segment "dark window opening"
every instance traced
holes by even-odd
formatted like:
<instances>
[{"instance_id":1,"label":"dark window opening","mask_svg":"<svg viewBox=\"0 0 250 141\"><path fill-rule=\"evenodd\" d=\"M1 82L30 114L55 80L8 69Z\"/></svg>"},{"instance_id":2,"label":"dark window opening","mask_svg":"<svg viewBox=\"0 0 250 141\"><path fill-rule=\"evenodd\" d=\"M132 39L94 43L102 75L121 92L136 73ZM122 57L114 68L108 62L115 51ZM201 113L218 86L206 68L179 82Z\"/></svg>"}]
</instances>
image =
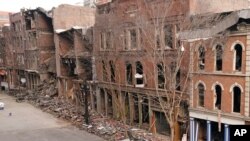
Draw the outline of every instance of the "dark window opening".
<instances>
[{"instance_id":1,"label":"dark window opening","mask_svg":"<svg viewBox=\"0 0 250 141\"><path fill-rule=\"evenodd\" d=\"M104 61L102 61L102 65L103 73L103 81L107 81L108 79L108 75L106 65Z\"/></svg>"},{"instance_id":2,"label":"dark window opening","mask_svg":"<svg viewBox=\"0 0 250 141\"><path fill-rule=\"evenodd\" d=\"M100 105L101 109L101 112L104 114L106 110L105 103L105 93L104 89L101 88L100 91L100 99L101 103L100 101L101 107Z\"/></svg>"},{"instance_id":3,"label":"dark window opening","mask_svg":"<svg viewBox=\"0 0 250 141\"><path fill-rule=\"evenodd\" d=\"M126 78L127 84L132 85L133 83L133 79L132 76L133 78L132 68L132 64L128 63L126 63Z\"/></svg>"},{"instance_id":4,"label":"dark window opening","mask_svg":"<svg viewBox=\"0 0 250 141\"><path fill-rule=\"evenodd\" d=\"M136 29L131 29L130 32L130 40L131 44L130 42L131 48L132 49L138 48L137 47L137 36Z\"/></svg>"},{"instance_id":5,"label":"dark window opening","mask_svg":"<svg viewBox=\"0 0 250 141\"><path fill-rule=\"evenodd\" d=\"M234 87L233 92L233 112L235 112L240 113L241 101L241 91L239 87Z\"/></svg>"},{"instance_id":6,"label":"dark window opening","mask_svg":"<svg viewBox=\"0 0 250 141\"><path fill-rule=\"evenodd\" d=\"M141 86L143 87L144 85L143 86L144 82L143 78L144 80L143 75L143 67L141 63L142 62L137 61L139 62L136 62L136 72L135 76L136 80L136 84L138 87Z\"/></svg>"},{"instance_id":7,"label":"dark window opening","mask_svg":"<svg viewBox=\"0 0 250 141\"><path fill-rule=\"evenodd\" d=\"M124 92L125 94L125 114L127 121L128 125L130 122L130 109L129 96L128 92Z\"/></svg>"},{"instance_id":8,"label":"dark window opening","mask_svg":"<svg viewBox=\"0 0 250 141\"><path fill-rule=\"evenodd\" d=\"M139 100L138 102L138 96L137 95L133 95L134 105L134 117L133 118L135 123L139 123L139 102L138 104Z\"/></svg>"},{"instance_id":9,"label":"dark window opening","mask_svg":"<svg viewBox=\"0 0 250 141\"><path fill-rule=\"evenodd\" d=\"M148 99L146 99L144 98L142 102L142 123L149 123L149 112Z\"/></svg>"},{"instance_id":10,"label":"dark window opening","mask_svg":"<svg viewBox=\"0 0 250 141\"><path fill-rule=\"evenodd\" d=\"M198 65L200 70L204 70L205 68L205 48L201 46L200 48L199 46L199 56Z\"/></svg>"},{"instance_id":11,"label":"dark window opening","mask_svg":"<svg viewBox=\"0 0 250 141\"><path fill-rule=\"evenodd\" d=\"M176 75L176 90L179 90L180 92L181 88L181 77L180 79L181 75L180 71L179 69Z\"/></svg>"},{"instance_id":12,"label":"dark window opening","mask_svg":"<svg viewBox=\"0 0 250 141\"><path fill-rule=\"evenodd\" d=\"M114 65L113 61L110 61L109 63L110 67L111 77L110 75L111 82L115 82L115 63Z\"/></svg>"},{"instance_id":13,"label":"dark window opening","mask_svg":"<svg viewBox=\"0 0 250 141\"><path fill-rule=\"evenodd\" d=\"M215 106L216 108L221 109L221 98L222 90L220 86L218 85L216 85L215 88L216 97Z\"/></svg>"},{"instance_id":14,"label":"dark window opening","mask_svg":"<svg viewBox=\"0 0 250 141\"><path fill-rule=\"evenodd\" d=\"M205 88L203 84L199 84L198 87L198 97L199 95L198 102L199 106L204 107L204 98Z\"/></svg>"},{"instance_id":15,"label":"dark window opening","mask_svg":"<svg viewBox=\"0 0 250 141\"><path fill-rule=\"evenodd\" d=\"M112 117L113 115L113 106L112 97L112 93L108 91L107 92L107 99L108 101L107 106L108 106L107 110L108 114L107 112L108 116Z\"/></svg>"},{"instance_id":16,"label":"dark window opening","mask_svg":"<svg viewBox=\"0 0 250 141\"><path fill-rule=\"evenodd\" d=\"M241 71L242 67L242 46L238 44L235 46L235 70L240 71Z\"/></svg>"},{"instance_id":17,"label":"dark window opening","mask_svg":"<svg viewBox=\"0 0 250 141\"><path fill-rule=\"evenodd\" d=\"M164 67L163 63L158 63L160 64L157 64L158 78L158 88L164 89L165 87L165 74L164 76L165 72L164 71Z\"/></svg>"},{"instance_id":18,"label":"dark window opening","mask_svg":"<svg viewBox=\"0 0 250 141\"><path fill-rule=\"evenodd\" d=\"M223 59L223 50L221 45L217 45L216 48L216 71L222 71L222 66L223 62L222 57Z\"/></svg>"},{"instance_id":19,"label":"dark window opening","mask_svg":"<svg viewBox=\"0 0 250 141\"><path fill-rule=\"evenodd\" d=\"M163 134L166 135L170 135L170 126L166 119L165 114L162 112L154 111L154 117L153 122L155 122L157 133Z\"/></svg>"},{"instance_id":20,"label":"dark window opening","mask_svg":"<svg viewBox=\"0 0 250 141\"><path fill-rule=\"evenodd\" d=\"M163 31L164 29L163 33L164 31L164 36L165 46L171 48L173 48L173 37L172 26L171 25L167 25L166 27L165 25Z\"/></svg>"}]
</instances>

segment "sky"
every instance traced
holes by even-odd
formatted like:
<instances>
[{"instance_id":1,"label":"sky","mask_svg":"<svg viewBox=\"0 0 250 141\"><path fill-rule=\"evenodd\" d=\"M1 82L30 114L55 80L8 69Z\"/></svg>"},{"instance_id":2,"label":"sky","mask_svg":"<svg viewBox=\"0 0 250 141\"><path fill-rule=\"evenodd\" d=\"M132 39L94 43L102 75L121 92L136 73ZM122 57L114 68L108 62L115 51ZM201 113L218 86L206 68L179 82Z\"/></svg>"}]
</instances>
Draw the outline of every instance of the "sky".
<instances>
[{"instance_id":1,"label":"sky","mask_svg":"<svg viewBox=\"0 0 250 141\"><path fill-rule=\"evenodd\" d=\"M19 12L21 8L34 8L41 7L45 9L46 10L51 10L52 7L55 7L59 5L64 3L67 4L71 4L73 5L78 4L83 2L83 0L0 0L0 11L15 12Z\"/></svg>"}]
</instances>

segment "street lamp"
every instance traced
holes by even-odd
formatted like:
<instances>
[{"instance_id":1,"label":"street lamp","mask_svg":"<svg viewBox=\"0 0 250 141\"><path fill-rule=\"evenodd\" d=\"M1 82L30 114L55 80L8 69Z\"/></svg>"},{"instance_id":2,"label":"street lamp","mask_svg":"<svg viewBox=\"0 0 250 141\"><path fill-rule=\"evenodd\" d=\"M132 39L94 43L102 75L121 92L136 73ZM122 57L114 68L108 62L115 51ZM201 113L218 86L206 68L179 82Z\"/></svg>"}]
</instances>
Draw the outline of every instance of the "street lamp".
<instances>
[{"instance_id":1,"label":"street lamp","mask_svg":"<svg viewBox=\"0 0 250 141\"><path fill-rule=\"evenodd\" d=\"M85 122L88 126L89 122L89 118L88 105L88 96L89 88L86 82L82 84L80 84L80 88L83 95L84 95L84 99L85 111L84 118L85 116Z\"/></svg>"}]
</instances>

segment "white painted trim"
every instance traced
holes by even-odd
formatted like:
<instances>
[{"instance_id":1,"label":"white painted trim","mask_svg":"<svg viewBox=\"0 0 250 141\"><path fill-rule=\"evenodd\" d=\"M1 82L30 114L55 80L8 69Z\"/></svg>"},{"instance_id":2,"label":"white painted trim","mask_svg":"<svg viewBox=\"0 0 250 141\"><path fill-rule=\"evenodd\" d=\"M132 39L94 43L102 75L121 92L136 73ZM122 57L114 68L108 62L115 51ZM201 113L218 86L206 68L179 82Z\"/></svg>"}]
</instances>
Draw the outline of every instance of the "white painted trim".
<instances>
[{"instance_id":1,"label":"white painted trim","mask_svg":"<svg viewBox=\"0 0 250 141\"><path fill-rule=\"evenodd\" d=\"M230 49L232 50L230 51L233 51L235 46L238 44L242 46L242 51L245 51L245 47L243 43L241 41L237 40L234 42L233 42Z\"/></svg>"},{"instance_id":2,"label":"white painted trim","mask_svg":"<svg viewBox=\"0 0 250 141\"><path fill-rule=\"evenodd\" d=\"M217 113L213 112L199 111L190 110L189 114L190 118L193 118L205 120L216 122L218 122L218 117ZM229 116L227 116L223 114L221 114L221 122L225 124L232 125L245 125L245 121L244 118L239 117L239 115L235 114L233 114Z\"/></svg>"},{"instance_id":3,"label":"white painted trim","mask_svg":"<svg viewBox=\"0 0 250 141\"><path fill-rule=\"evenodd\" d=\"M203 81L199 80L199 81L195 83L195 89L197 89L199 84L200 84L200 83L204 85L204 89L206 90L206 85Z\"/></svg>"},{"instance_id":4,"label":"white painted trim","mask_svg":"<svg viewBox=\"0 0 250 141\"><path fill-rule=\"evenodd\" d=\"M232 93L233 91L234 86L235 87L239 87L241 91L242 94L244 91L243 87L239 84L236 82L235 83L231 85L230 90L229 92Z\"/></svg>"},{"instance_id":5,"label":"white painted trim","mask_svg":"<svg viewBox=\"0 0 250 141\"><path fill-rule=\"evenodd\" d=\"M213 83L211 89L212 91L215 90L215 86L218 85L222 88L222 91L224 91L224 87L223 86L220 82L216 81L217 82Z\"/></svg>"}]
</instances>

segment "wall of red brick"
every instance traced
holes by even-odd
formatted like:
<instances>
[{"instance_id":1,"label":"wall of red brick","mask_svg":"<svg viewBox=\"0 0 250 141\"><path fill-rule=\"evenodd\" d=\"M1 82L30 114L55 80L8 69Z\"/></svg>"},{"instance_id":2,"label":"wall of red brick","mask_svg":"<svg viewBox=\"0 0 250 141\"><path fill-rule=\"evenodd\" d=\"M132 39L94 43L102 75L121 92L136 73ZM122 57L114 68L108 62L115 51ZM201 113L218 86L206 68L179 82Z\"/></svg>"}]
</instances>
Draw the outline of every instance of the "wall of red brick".
<instances>
[{"instance_id":1,"label":"wall of red brick","mask_svg":"<svg viewBox=\"0 0 250 141\"><path fill-rule=\"evenodd\" d=\"M222 92L222 102L221 109L223 112L230 113L232 112L232 93L229 91L233 84L237 83L242 87L244 91L245 87L245 81L246 63L245 65L246 59L246 51L242 51L242 71L238 72L233 70L233 64L234 52L231 48L235 42L241 42L245 48L246 46L246 36L242 35L243 36L232 36L225 39L219 40L214 39L205 41L200 41L193 44L193 49L197 50L201 43L206 47L205 70L198 71L198 51L194 52L194 72L198 72L200 74L194 74L193 79L194 93L193 106L197 109L198 97L198 90L196 87L198 82L200 81L204 82L206 86L205 97L205 108L209 110L214 110L214 102L215 93L212 89L213 85L218 81L222 85L224 89ZM215 53L212 49L217 43L221 43L223 46L223 66L221 72L215 72ZM243 92L241 95L241 113L243 116L244 112L245 93Z\"/></svg>"}]
</instances>

